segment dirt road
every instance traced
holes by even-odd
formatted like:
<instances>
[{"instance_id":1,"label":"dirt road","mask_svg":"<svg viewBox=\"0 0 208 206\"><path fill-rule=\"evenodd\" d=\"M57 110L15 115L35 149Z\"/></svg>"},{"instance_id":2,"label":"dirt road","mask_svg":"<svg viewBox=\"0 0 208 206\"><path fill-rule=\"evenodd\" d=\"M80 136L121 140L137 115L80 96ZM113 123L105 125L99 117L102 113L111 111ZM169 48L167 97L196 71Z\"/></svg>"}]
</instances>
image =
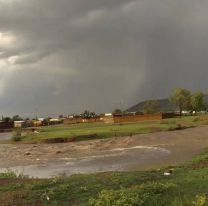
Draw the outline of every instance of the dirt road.
<instances>
[{"instance_id":1,"label":"dirt road","mask_svg":"<svg viewBox=\"0 0 208 206\"><path fill-rule=\"evenodd\" d=\"M141 170L158 167L178 164L190 159L195 155L201 153L204 149L208 147L208 125L184 130L182 130L167 132L159 132L155 133L138 135L131 137L124 137L101 140L97 140L57 144L18 144L14 145L4 144L0 144L0 165L1 171L6 168L10 168L16 171L35 177L49 177L65 173L69 174L91 172L123 170L132 170L136 169Z\"/></svg>"}]
</instances>

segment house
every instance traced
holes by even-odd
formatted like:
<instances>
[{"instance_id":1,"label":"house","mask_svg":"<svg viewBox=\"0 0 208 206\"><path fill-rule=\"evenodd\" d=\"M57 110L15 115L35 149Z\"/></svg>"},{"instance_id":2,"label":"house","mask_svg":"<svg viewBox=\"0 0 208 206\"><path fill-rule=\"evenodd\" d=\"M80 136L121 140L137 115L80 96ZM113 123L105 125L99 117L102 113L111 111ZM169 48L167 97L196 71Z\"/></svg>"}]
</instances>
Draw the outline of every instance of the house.
<instances>
[{"instance_id":1,"label":"house","mask_svg":"<svg viewBox=\"0 0 208 206\"><path fill-rule=\"evenodd\" d=\"M21 120L22 121L14 121L14 128L21 128L25 127L25 121Z\"/></svg>"},{"instance_id":2,"label":"house","mask_svg":"<svg viewBox=\"0 0 208 206\"><path fill-rule=\"evenodd\" d=\"M37 127L42 126L42 121L38 120L32 120L32 125L33 127Z\"/></svg>"},{"instance_id":3,"label":"house","mask_svg":"<svg viewBox=\"0 0 208 206\"><path fill-rule=\"evenodd\" d=\"M0 132L3 132L8 130L8 131L12 129L13 127L14 129L14 125L13 122L8 122L0 121Z\"/></svg>"},{"instance_id":4,"label":"house","mask_svg":"<svg viewBox=\"0 0 208 206\"><path fill-rule=\"evenodd\" d=\"M61 120L57 118L53 118L49 119L50 126L51 125L53 125L62 123L62 120Z\"/></svg>"},{"instance_id":5,"label":"house","mask_svg":"<svg viewBox=\"0 0 208 206\"><path fill-rule=\"evenodd\" d=\"M110 124L114 123L114 118L112 114L113 113L106 113L101 117L103 122L106 123L112 123Z\"/></svg>"}]
</instances>

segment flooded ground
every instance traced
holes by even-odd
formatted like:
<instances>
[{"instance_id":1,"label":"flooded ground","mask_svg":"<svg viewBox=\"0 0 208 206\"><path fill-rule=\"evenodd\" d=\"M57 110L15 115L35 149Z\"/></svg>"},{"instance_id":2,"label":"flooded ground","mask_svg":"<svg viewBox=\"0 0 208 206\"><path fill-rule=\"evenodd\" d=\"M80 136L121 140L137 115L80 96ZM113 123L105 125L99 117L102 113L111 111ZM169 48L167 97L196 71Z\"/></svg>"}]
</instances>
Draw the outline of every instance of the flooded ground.
<instances>
[{"instance_id":1,"label":"flooded ground","mask_svg":"<svg viewBox=\"0 0 208 206\"><path fill-rule=\"evenodd\" d=\"M195 155L203 151L208 145L208 126L204 126L185 130L166 132L161 132L148 134L138 135L131 137L120 137L102 140L97 140L58 144L0 144L0 171L3 171L9 168L15 171L32 177L47 178L62 174L66 174L69 175L79 173L87 173L109 171L140 170L148 169L158 167L178 164L190 159Z\"/></svg>"},{"instance_id":2,"label":"flooded ground","mask_svg":"<svg viewBox=\"0 0 208 206\"><path fill-rule=\"evenodd\" d=\"M115 150L104 151L106 152L102 154L84 157L76 158L57 158L53 160L49 160L44 163L38 163L31 165L20 166L10 167L13 171L34 177L45 178L52 177L61 174L65 174L70 175L78 173L88 173L110 171L121 171L133 169L139 165L141 166L163 157L169 155L170 151L161 148L147 147L133 147L126 149L122 148L118 148ZM0 171L5 171L5 169L1 169Z\"/></svg>"}]
</instances>

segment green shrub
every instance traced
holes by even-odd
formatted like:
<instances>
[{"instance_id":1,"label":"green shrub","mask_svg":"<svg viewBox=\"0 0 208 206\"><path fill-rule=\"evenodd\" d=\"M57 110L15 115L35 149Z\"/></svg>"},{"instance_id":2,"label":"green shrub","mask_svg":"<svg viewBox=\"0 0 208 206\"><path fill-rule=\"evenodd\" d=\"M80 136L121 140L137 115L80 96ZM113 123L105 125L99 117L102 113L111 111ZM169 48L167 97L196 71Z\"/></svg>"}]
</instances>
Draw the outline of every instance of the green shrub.
<instances>
[{"instance_id":1,"label":"green shrub","mask_svg":"<svg viewBox=\"0 0 208 206\"><path fill-rule=\"evenodd\" d=\"M21 130L16 130L13 135L12 138L13 141L21 141L22 139Z\"/></svg>"},{"instance_id":2,"label":"green shrub","mask_svg":"<svg viewBox=\"0 0 208 206\"><path fill-rule=\"evenodd\" d=\"M181 130L182 129L186 127L184 127L180 124L175 124L177 125L173 125L168 128L169 131Z\"/></svg>"},{"instance_id":3,"label":"green shrub","mask_svg":"<svg viewBox=\"0 0 208 206\"><path fill-rule=\"evenodd\" d=\"M179 129L177 130L182 129L182 125L181 124L177 124L176 127L176 129Z\"/></svg>"},{"instance_id":4,"label":"green shrub","mask_svg":"<svg viewBox=\"0 0 208 206\"><path fill-rule=\"evenodd\" d=\"M9 179L13 178L11 179L16 178L17 178L17 176L15 172L9 169L7 169L4 173L0 173L0 178L3 178L7 179L7 178Z\"/></svg>"},{"instance_id":5,"label":"green shrub","mask_svg":"<svg viewBox=\"0 0 208 206\"><path fill-rule=\"evenodd\" d=\"M23 173L18 173L17 171L17 173L14 171L10 169L8 169L2 173L0 173L0 179L15 179L20 178L18 179L23 179L30 178L26 175L23 175Z\"/></svg>"},{"instance_id":6,"label":"green shrub","mask_svg":"<svg viewBox=\"0 0 208 206\"><path fill-rule=\"evenodd\" d=\"M117 190L104 190L99 194L98 198L93 198L89 200L89 205L92 206L145 206L149 206L158 205L163 206L170 205L171 201L171 196L170 191L172 191L172 189L176 188L176 185L168 183L167 184L159 183L149 183L138 186L132 188ZM170 198L167 197L169 194Z\"/></svg>"},{"instance_id":7,"label":"green shrub","mask_svg":"<svg viewBox=\"0 0 208 206\"><path fill-rule=\"evenodd\" d=\"M12 140L15 141L21 141L22 139L22 137L20 136L13 135Z\"/></svg>"},{"instance_id":8,"label":"green shrub","mask_svg":"<svg viewBox=\"0 0 208 206\"><path fill-rule=\"evenodd\" d=\"M200 120L201 119L197 117L193 119L192 122L199 122Z\"/></svg>"},{"instance_id":9,"label":"green shrub","mask_svg":"<svg viewBox=\"0 0 208 206\"><path fill-rule=\"evenodd\" d=\"M161 119L160 124L176 124L176 120L170 120L164 119L166 120L162 120Z\"/></svg>"},{"instance_id":10,"label":"green shrub","mask_svg":"<svg viewBox=\"0 0 208 206\"><path fill-rule=\"evenodd\" d=\"M206 204L206 196L204 195L197 195L194 202L193 203L194 206L205 206Z\"/></svg>"}]
</instances>

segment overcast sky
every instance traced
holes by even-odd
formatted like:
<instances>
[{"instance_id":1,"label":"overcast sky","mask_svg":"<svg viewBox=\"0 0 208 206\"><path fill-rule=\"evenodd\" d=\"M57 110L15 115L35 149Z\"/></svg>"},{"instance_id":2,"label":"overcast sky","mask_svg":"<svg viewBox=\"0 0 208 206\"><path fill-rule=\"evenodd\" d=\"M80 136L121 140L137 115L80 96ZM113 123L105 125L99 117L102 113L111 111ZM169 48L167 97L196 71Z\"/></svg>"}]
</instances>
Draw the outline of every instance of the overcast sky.
<instances>
[{"instance_id":1,"label":"overcast sky","mask_svg":"<svg viewBox=\"0 0 208 206\"><path fill-rule=\"evenodd\" d=\"M77 113L87 109L98 112L109 112L121 105L124 109L144 99L166 97L176 87L183 87L194 90L201 90L208 94L208 0L202 0L0 0L0 115L9 115L18 114L26 116L33 116L37 113L42 116L73 113Z\"/></svg>"}]
</instances>

